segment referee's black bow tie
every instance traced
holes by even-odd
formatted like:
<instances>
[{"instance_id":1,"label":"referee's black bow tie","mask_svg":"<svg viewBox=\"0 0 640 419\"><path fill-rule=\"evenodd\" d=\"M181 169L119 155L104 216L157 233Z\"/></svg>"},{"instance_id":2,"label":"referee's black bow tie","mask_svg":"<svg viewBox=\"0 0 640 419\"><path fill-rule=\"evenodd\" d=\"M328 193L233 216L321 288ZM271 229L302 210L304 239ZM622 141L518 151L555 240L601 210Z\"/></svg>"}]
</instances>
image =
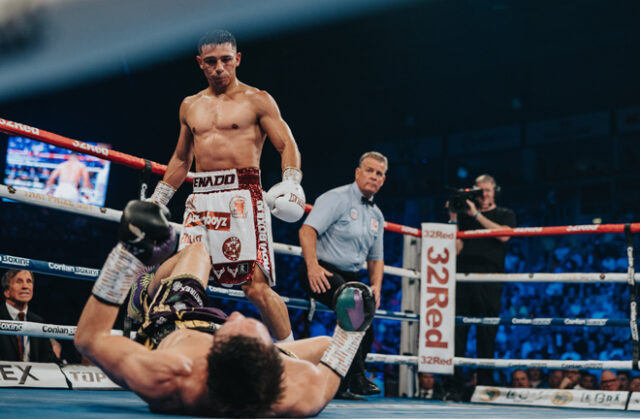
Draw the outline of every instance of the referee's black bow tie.
<instances>
[{"instance_id":1,"label":"referee's black bow tie","mask_svg":"<svg viewBox=\"0 0 640 419\"><path fill-rule=\"evenodd\" d=\"M373 206L373 201L370 200L363 196L361 198L361 202L364 204L371 206Z\"/></svg>"}]
</instances>

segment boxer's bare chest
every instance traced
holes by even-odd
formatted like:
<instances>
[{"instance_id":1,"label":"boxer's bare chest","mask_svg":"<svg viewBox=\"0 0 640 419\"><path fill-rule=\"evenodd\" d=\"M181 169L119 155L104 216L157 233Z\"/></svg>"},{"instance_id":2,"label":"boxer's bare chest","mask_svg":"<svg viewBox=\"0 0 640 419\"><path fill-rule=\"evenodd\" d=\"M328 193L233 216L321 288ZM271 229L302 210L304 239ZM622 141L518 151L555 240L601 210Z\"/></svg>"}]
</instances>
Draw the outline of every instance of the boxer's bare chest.
<instances>
[{"instance_id":1,"label":"boxer's bare chest","mask_svg":"<svg viewBox=\"0 0 640 419\"><path fill-rule=\"evenodd\" d=\"M232 97L223 97L213 98L208 96L204 96L196 99L190 108L186 120L188 125L195 140L214 134L224 134L230 136L246 134L248 132L254 132L258 124L258 116L251 102L243 95L235 95Z\"/></svg>"}]
</instances>

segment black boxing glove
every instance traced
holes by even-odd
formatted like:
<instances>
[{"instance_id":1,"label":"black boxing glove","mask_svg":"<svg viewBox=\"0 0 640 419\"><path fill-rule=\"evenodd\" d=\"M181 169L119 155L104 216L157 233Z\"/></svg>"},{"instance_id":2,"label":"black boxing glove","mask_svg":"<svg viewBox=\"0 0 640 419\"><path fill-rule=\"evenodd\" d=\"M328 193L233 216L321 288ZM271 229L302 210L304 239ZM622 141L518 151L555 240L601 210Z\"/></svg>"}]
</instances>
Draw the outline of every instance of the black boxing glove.
<instances>
[{"instance_id":1,"label":"black boxing glove","mask_svg":"<svg viewBox=\"0 0 640 419\"><path fill-rule=\"evenodd\" d=\"M168 220L171 216L170 212L166 206L149 201L133 200L128 203L123 212L118 233L118 237L127 250L147 266L155 265L161 263L175 252L178 241L177 235Z\"/></svg>"}]
</instances>

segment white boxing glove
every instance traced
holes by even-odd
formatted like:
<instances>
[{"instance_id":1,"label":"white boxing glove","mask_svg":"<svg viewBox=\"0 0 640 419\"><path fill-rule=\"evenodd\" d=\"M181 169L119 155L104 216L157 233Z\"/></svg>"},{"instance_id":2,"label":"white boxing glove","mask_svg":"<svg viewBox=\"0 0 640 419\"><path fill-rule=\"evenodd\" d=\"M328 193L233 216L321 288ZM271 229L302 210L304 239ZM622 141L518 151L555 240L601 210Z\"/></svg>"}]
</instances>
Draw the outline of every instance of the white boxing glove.
<instances>
[{"instance_id":1,"label":"white boxing glove","mask_svg":"<svg viewBox=\"0 0 640 419\"><path fill-rule=\"evenodd\" d=\"M304 214L306 200L304 192L300 184L302 174L297 168L286 168L283 173L283 180L269 189L265 196L266 203L271 211L272 215L286 222L295 222L301 219Z\"/></svg>"}]
</instances>

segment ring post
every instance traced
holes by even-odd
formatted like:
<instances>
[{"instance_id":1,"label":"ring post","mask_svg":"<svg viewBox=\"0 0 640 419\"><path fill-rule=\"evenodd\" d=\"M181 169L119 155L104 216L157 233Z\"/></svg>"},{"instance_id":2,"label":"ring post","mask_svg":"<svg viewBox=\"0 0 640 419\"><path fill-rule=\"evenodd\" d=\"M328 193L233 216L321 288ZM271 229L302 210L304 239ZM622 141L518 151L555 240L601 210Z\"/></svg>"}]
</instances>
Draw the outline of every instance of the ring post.
<instances>
[{"instance_id":1,"label":"ring post","mask_svg":"<svg viewBox=\"0 0 640 419\"><path fill-rule=\"evenodd\" d=\"M633 243L633 235L630 224L625 224L624 230L627 246L628 269L627 274L628 274L629 296L630 300L629 309L629 321L631 336L633 344L632 357L632 363L634 371L639 369L640 347L637 320L637 285L635 282L635 276L633 252L634 248Z\"/></svg>"}]
</instances>

